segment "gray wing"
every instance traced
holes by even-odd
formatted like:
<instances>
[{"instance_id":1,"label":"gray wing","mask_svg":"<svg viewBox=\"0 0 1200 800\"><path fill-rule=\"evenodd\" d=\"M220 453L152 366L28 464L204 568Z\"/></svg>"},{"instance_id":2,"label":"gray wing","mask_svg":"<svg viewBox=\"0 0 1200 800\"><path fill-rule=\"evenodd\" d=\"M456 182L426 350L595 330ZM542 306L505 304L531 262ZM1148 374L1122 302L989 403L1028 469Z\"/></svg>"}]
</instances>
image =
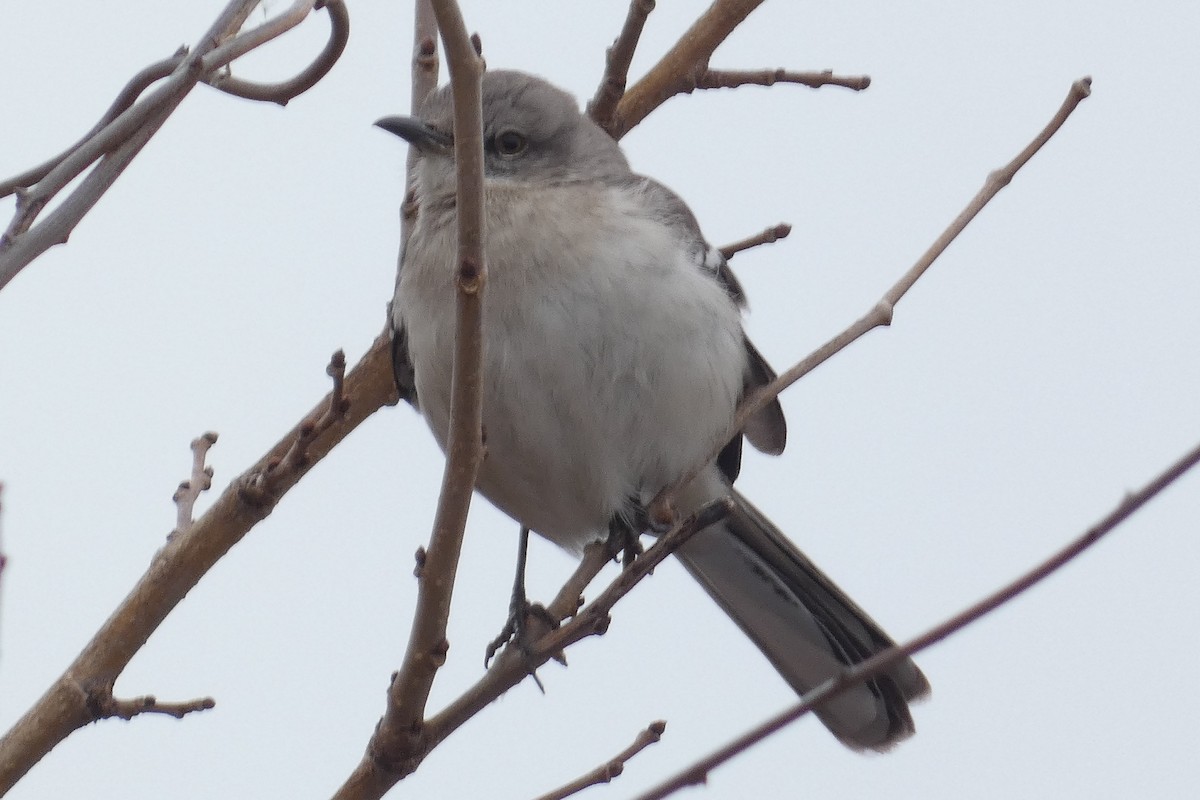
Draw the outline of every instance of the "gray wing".
<instances>
[{"instance_id":1,"label":"gray wing","mask_svg":"<svg viewBox=\"0 0 1200 800\"><path fill-rule=\"evenodd\" d=\"M746 307L745 293L720 251L705 240L695 216L681 198L665 186L645 176L632 175L627 179L635 190L646 198L647 204L661 210L666 224L678 231L681 239L693 243L693 261L698 268L709 274L723 286L733 302L740 307ZM786 421L777 398L748 420L742 432L756 449L772 455L779 455L786 445ZM775 379L776 374L750 340L742 334L748 363L743 382L743 396ZM721 470L732 483L740 467L741 438L739 434L724 448L718 460Z\"/></svg>"}]
</instances>

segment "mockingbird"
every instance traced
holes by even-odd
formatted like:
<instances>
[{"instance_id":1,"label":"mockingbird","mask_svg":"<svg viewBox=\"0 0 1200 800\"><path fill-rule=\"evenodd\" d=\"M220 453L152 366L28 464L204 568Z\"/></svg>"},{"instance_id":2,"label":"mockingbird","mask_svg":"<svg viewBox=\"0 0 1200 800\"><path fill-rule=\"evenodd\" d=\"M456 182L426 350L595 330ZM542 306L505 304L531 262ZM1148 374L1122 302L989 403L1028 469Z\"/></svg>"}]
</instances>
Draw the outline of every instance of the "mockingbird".
<instances>
[{"instance_id":1,"label":"mockingbird","mask_svg":"<svg viewBox=\"0 0 1200 800\"><path fill-rule=\"evenodd\" d=\"M614 519L635 525L642 504L703 459L728 426L741 396L775 376L743 331L739 313L745 297L722 255L707 243L686 203L661 184L632 172L617 143L579 111L573 97L536 77L513 71L489 71L483 77L485 254L489 276L484 303L483 416L488 452L477 477L477 490L520 523L572 552L605 535ZM893 644L888 636L731 485L739 469L743 436L760 451L778 455L787 438L783 414L777 401L752 417L712 464L678 494L675 505L685 514L726 495L737 505L730 517L698 533L676 553L684 565L797 692L805 693L843 669ZM403 396L422 412L441 447L447 445L455 315L456 204L452 96L447 86L428 97L419 117L386 117L376 124L404 139L418 152L415 190L420 209L405 251L393 305L396 377ZM907 658L867 683L825 703L815 712L834 735L851 748L883 750L915 731L907 703L929 691L925 677Z\"/></svg>"}]
</instances>

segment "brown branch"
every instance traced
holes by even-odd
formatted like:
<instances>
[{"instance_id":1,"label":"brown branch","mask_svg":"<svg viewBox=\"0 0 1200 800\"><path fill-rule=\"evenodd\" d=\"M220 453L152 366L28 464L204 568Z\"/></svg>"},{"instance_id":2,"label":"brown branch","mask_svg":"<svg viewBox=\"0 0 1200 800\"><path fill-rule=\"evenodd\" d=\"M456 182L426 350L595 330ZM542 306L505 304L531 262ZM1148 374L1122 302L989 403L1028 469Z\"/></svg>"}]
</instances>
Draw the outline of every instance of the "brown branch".
<instances>
[{"instance_id":1,"label":"brown branch","mask_svg":"<svg viewBox=\"0 0 1200 800\"><path fill-rule=\"evenodd\" d=\"M790 235L793 226L787 223L779 223L755 235L719 248L720 253L726 260L730 260L738 253L761 245L774 243Z\"/></svg>"},{"instance_id":2,"label":"brown branch","mask_svg":"<svg viewBox=\"0 0 1200 800\"><path fill-rule=\"evenodd\" d=\"M1046 142L1058 131L1078 105L1090 95L1091 78L1085 77L1072 84L1067 96L1054 116L1041 132L1007 165L990 173L981 189L957 217L917 261L885 294L868 313L771 382L746 396L740 404L730 428L715 441L705 462L696 465L677 481L659 492L648 507L653 518L670 517L670 499L678 489L693 480L703 467L716 458L722 446L745 427L748 420L791 385L871 330L891 325L895 306L949 245Z\"/></svg>"},{"instance_id":3,"label":"brown branch","mask_svg":"<svg viewBox=\"0 0 1200 800\"><path fill-rule=\"evenodd\" d=\"M781 68L772 70L737 71L733 70L707 70L700 74L686 87L680 91L688 94L695 89L735 88L746 85L771 86L777 83L787 83L803 85L812 88L819 88L832 85L860 91L870 87L870 76L837 76L830 70L815 72L802 72L788 71Z\"/></svg>"},{"instance_id":4,"label":"brown branch","mask_svg":"<svg viewBox=\"0 0 1200 800\"><path fill-rule=\"evenodd\" d=\"M96 720L111 718L119 718L127 721L140 714L159 714L181 719L188 714L214 708L216 702L210 697L199 698L188 701L170 703L158 701L152 694L128 699L120 699L113 696L109 687L91 692L88 697L88 703Z\"/></svg>"},{"instance_id":5,"label":"brown branch","mask_svg":"<svg viewBox=\"0 0 1200 800\"><path fill-rule=\"evenodd\" d=\"M189 479L181 482L172 498L177 507L177 524L172 536L190 527L193 523L193 511L195 503L201 493L210 489L212 485L213 469L205 464L207 452L218 439L218 434L214 432L206 432L192 441L190 446L193 456L192 472Z\"/></svg>"},{"instance_id":6,"label":"brown branch","mask_svg":"<svg viewBox=\"0 0 1200 800\"><path fill-rule=\"evenodd\" d=\"M1126 496L1115 509L1073 541L1030 570L971 606L905 643L880 652L850 668L804 695L796 705L741 736L648 792L639 796L638 800L659 800L687 786L704 782L711 770L804 715L822 703L871 678L881 674L902 660L954 634L1018 596L1056 572L1102 539L1197 464L1200 460L1199 444L1154 478L1143 488Z\"/></svg>"},{"instance_id":7,"label":"brown branch","mask_svg":"<svg viewBox=\"0 0 1200 800\"><path fill-rule=\"evenodd\" d=\"M255 525L270 514L279 499L340 441L378 408L398 401L390 367L390 337L383 333L344 379L344 394L353 399L345 415L325 428L305 449L306 459L289 470L277 469L305 427L313 426L330 410L332 392L248 470L232 481L208 510L187 529L170 538L132 590L68 668L10 730L0 740L0 796L9 790L29 769L72 732L94 720L87 698L98 687L113 686L124 668L171 611L219 559ZM274 468L272 481L264 481L263 474Z\"/></svg>"},{"instance_id":8,"label":"brown branch","mask_svg":"<svg viewBox=\"0 0 1200 800\"><path fill-rule=\"evenodd\" d=\"M458 239L455 279L456 293L456 329L449 430L443 479L430 542L420 574L414 619L403 664L389 687L386 709L358 766L335 797L382 797L391 786L415 769L426 751L423 721L432 683L449 647L446 630L462 540L478 468L483 456L482 429L482 300L487 278L483 249L483 156L481 85L484 63L454 0L433 0L432 4L445 51L453 95Z\"/></svg>"},{"instance_id":9,"label":"brown branch","mask_svg":"<svg viewBox=\"0 0 1200 800\"><path fill-rule=\"evenodd\" d=\"M617 105L624 95L629 68L646 20L655 7L655 0L631 0L623 26L617 38L606 52L605 72L593 98L587 105L587 114L602 128L612 135L616 118Z\"/></svg>"},{"instance_id":10,"label":"brown branch","mask_svg":"<svg viewBox=\"0 0 1200 800\"><path fill-rule=\"evenodd\" d=\"M562 800L591 786L609 782L623 772L625 764L633 757L649 746L659 741L666 728L665 721L655 721L639 733L632 744L608 761L567 784L539 797L535 800Z\"/></svg>"},{"instance_id":11,"label":"brown branch","mask_svg":"<svg viewBox=\"0 0 1200 800\"><path fill-rule=\"evenodd\" d=\"M309 90L329 72L340 57L346 46L349 35L349 15L343 0L320 0L314 7L327 9L330 22L330 35L324 48L308 66L289 80L267 84L236 78L226 71L214 70L208 73L207 83L222 92L248 100L270 102L284 106L292 99ZM305 8L304 16L309 12Z\"/></svg>"},{"instance_id":12,"label":"brown branch","mask_svg":"<svg viewBox=\"0 0 1200 800\"><path fill-rule=\"evenodd\" d=\"M617 107L609 132L615 139L619 139L669 98L681 92L691 79L707 71L709 60L713 52L752 11L762 4L763 0L716 0L693 24L649 72L624 94Z\"/></svg>"}]
</instances>

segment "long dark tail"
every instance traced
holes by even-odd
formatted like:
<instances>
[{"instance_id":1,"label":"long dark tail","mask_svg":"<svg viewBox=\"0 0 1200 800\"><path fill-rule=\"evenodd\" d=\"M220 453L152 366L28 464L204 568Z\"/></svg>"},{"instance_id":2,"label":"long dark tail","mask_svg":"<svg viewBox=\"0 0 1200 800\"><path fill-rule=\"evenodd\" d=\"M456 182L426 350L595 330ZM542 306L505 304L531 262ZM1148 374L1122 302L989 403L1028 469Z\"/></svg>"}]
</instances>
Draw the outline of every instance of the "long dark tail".
<instances>
[{"instance_id":1,"label":"long dark tail","mask_svg":"<svg viewBox=\"0 0 1200 800\"><path fill-rule=\"evenodd\" d=\"M729 489L737 509L725 520L697 534L676 553L688 570L769 659L786 681L802 695L845 668L893 645L891 638L742 495ZM907 704L929 692L929 683L913 661L908 658L880 676L823 704L815 713L837 738L853 749L883 751L916 731Z\"/></svg>"}]
</instances>

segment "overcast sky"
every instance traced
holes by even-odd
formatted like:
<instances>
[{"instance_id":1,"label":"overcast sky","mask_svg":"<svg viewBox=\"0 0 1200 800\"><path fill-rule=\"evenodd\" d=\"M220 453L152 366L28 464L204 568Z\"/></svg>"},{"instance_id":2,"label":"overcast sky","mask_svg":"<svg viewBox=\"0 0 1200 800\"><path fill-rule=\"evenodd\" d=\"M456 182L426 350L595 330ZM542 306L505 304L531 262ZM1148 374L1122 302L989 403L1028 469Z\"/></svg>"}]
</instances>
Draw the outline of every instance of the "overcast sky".
<instances>
[{"instance_id":1,"label":"overcast sky","mask_svg":"<svg viewBox=\"0 0 1200 800\"><path fill-rule=\"evenodd\" d=\"M777 369L793 363L863 313L936 237L985 180L1047 122L1076 78L1093 75L1094 95L901 302L892 329L874 332L785 394L791 445L780 459L749 455L738 485L897 638L912 636L1022 571L1084 529L1200 439L1200 237L1196 149L1197 4L774 2L757 11L713 58L714 67L820 69L872 76L867 92L782 86L702 93L672 100L623 142L634 167L679 191L718 245L789 220L793 236L733 261L750 298L749 332ZM411 14L406 3L350 2L352 33L346 55L323 82L282 110L197 88L72 236L0 291L0 480L5 481L0 629L0 728L7 728L61 672L133 584L175 523L170 494L189 469L188 441L207 429L221 433L210 457L219 487L247 467L325 393L328 354L341 346L354 362L381 328L394 277L404 147L370 122L407 108ZM403 407L377 413L317 468L201 582L120 677L118 694L217 698L216 710L186 718L104 722L75 733L27 776L11 797L327 797L359 760L404 649L415 591L411 554L427 537L443 460L418 415ZM919 656L934 693L914 710L918 735L883 757L854 755L808 718L714 774L693 797L1184 797L1196 789L1200 668L1200 475L1190 475L1069 569L969 630ZM394 796L526 798L610 758L652 719L668 720L666 736L595 797L628 797L794 701L784 682L673 562L617 607L609 634L570 651L570 668L544 667L545 697L527 681L450 738ZM87 130L133 73L203 34L223 2L9 3L0 30L0 171L5 177L39 161ZM468 27L481 33L489 65L536 71L585 99L591 95L626 5L610 2L463 3ZM434 690L436 708L480 676L483 649L505 616L517 526L478 500L469 525L450 635L451 657ZM320 17L234 69L245 78L284 78L321 47L327 26ZM651 17L632 72L648 69L707 3L663 2ZM540 542L531 555L531 591L547 600L573 562Z\"/></svg>"}]
</instances>

